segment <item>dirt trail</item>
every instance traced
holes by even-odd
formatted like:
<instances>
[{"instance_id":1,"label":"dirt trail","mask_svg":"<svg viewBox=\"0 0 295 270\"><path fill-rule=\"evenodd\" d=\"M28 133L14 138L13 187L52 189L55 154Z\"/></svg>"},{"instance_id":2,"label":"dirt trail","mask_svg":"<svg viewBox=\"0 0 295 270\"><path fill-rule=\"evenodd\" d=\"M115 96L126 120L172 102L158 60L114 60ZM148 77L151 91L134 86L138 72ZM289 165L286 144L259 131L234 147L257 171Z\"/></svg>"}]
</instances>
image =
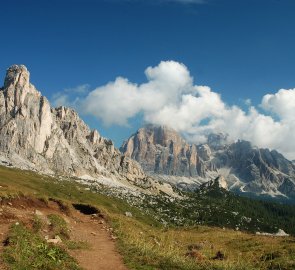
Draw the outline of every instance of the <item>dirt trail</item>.
<instances>
[{"instance_id":1,"label":"dirt trail","mask_svg":"<svg viewBox=\"0 0 295 270\"><path fill-rule=\"evenodd\" d=\"M57 214L63 217L68 222L68 226L71 230L70 239L74 241L83 241L88 243L89 249L69 250L69 254L74 257L82 268L86 270L128 270L124 264L121 255L117 252L114 238L109 227L108 227L103 219L94 218L90 215L85 215L76 210L72 210L70 217L60 211L58 205L52 202L50 203L49 207L37 204L29 205L22 202L13 203L10 205L4 204L0 204L0 240L2 244L0 246L0 254L2 254L3 248L3 242L6 238L10 225L20 221L25 223L29 223L37 209L45 215L52 214ZM3 265L0 258L0 270L6 270ZM9 219L5 217L9 215Z\"/></svg>"},{"instance_id":2,"label":"dirt trail","mask_svg":"<svg viewBox=\"0 0 295 270\"><path fill-rule=\"evenodd\" d=\"M71 238L75 241L87 241L90 245L90 250L75 250L70 252L71 255L76 258L80 265L87 270L128 270L124 265L121 257L116 250L114 241L112 238L111 233L106 229L108 229L104 224L100 224L101 221L92 218L76 212L74 217L78 219L77 223L72 226Z\"/></svg>"}]
</instances>

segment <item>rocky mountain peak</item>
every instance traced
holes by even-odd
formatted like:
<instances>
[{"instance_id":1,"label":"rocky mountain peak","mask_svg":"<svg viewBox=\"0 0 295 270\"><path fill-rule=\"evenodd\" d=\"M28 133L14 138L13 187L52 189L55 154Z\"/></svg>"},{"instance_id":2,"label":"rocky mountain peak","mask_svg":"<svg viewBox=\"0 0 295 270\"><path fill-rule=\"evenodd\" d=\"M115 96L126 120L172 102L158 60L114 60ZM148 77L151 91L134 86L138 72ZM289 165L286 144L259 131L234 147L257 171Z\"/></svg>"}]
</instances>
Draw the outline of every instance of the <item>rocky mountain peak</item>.
<instances>
[{"instance_id":1,"label":"rocky mountain peak","mask_svg":"<svg viewBox=\"0 0 295 270\"><path fill-rule=\"evenodd\" d=\"M12 117L19 113L20 115L25 116L30 106L26 97L30 95L36 99L41 99L41 93L37 91L35 87L30 83L30 73L24 65L13 65L7 69L6 75L4 80L4 84L3 91L0 95L4 95L5 99L5 107L6 113L9 113ZM43 98L39 101L44 105L47 100Z\"/></svg>"},{"instance_id":2,"label":"rocky mountain peak","mask_svg":"<svg viewBox=\"0 0 295 270\"><path fill-rule=\"evenodd\" d=\"M24 65L12 65L7 71L3 86L0 92L0 162L5 160L5 164L10 163L16 167L38 171L44 173L56 174L81 177L89 177L93 179L106 178L116 181L122 181L133 183L146 183L147 178L143 171L138 163L123 155L115 147L112 141L104 138L95 130L90 129L73 109L64 107L55 108L51 108L49 101L30 83L30 73Z\"/></svg>"},{"instance_id":3,"label":"rocky mountain peak","mask_svg":"<svg viewBox=\"0 0 295 270\"><path fill-rule=\"evenodd\" d=\"M126 141L123 144L120 150L130 157L134 155L141 156L139 149L144 149L144 151L149 151L149 147L152 145L157 145L160 147L172 147L173 149L173 144L179 143L181 144L186 142L182 138L177 132L172 129L165 126L158 126L150 124L142 128L141 128Z\"/></svg>"},{"instance_id":4,"label":"rocky mountain peak","mask_svg":"<svg viewBox=\"0 0 295 270\"><path fill-rule=\"evenodd\" d=\"M229 144L229 139L227 134L221 133L212 133L207 136L207 143L210 147L211 148L217 150L222 149L227 145Z\"/></svg>"},{"instance_id":5,"label":"rocky mountain peak","mask_svg":"<svg viewBox=\"0 0 295 270\"><path fill-rule=\"evenodd\" d=\"M207 135L207 143L197 145L187 143L176 131L161 127L149 126L141 129L127 140L122 147L121 151L130 157L138 161L146 172L167 182L171 181L179 187L189 188L188 185L191 184L192 188L215 178L219 175L225 176L225 178L219 177L219 185L223 188L240 192L248 192L258 194L267 194L271 196L282 196L295 197L295 165L275 150L263 149L253 146L250 142L241 140L234 142L230 141L227 134L219 133L215 133Z\"/></svg>"},{"instance_id":6,"label":"rocky mountain peak","mask_svg":"<svg viewBox=\"0 0 295 270\"><path fill-rule=\"evenodd\" d=\"M23 65L13 65L7 69L6 75L4 81L4 88L7 88L12 85L13 86L20 85L18 86L24 87L24 88L29 86L29 82L30 74L26 67Z\"/></svg>"},{"instance_id":7,"label":"rocky mountain peak","mask_svg":"<svg viewBox=\"0 0 295 270\"><path fill-rule=\"evenodd\" d=\"M171 142L175 143L176 144L181 144L185 143L185 140L181 137L179 133L172 129L167 126L159 126L149 125L142 129L141 128L141 132L146 132L151 134L152 132L153 136L153 140L154 144L158 144L167 147L165 146L170 146Z\"/></svg>"},{"instance_id":8,"label":"rocky mountain peak","mask_svg":"<svg viewBox=\"0 0 295 270\"><path fill-rule=\"evenodd\" d=\"M196 145L190 145L183 139L179 133L172 129L164 126L148 125L140 129L125 142L120 149L122 153L138 161L146 171L154 173L165 174L179 176L195 176L202 175L203 170L197 154L197 149Z\"/></svg>"}]
</instances>

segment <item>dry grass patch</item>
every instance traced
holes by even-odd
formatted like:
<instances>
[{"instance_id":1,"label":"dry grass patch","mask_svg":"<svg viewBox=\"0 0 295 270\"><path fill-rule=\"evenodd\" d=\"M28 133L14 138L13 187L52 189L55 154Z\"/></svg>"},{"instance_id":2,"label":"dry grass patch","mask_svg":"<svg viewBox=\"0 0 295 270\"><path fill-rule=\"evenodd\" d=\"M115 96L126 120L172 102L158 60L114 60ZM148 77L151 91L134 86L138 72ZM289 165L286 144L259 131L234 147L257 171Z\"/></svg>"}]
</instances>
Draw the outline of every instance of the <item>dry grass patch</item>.
<instances>
[{"instance_id":1,"label":"dry grass patch","mask_svg":"<svg viewBox=\"0 0 295 270\"><path fill-rule=\"evenodd\" d=\"M135 220L118 218L117 223L117 229L120 235L120 240L121 249L129 266L134 269L182 269L186 270L197 269L265 269L295 269L295 251L294 238L289 237L285 238L254 235L237 231L201 226L193 228L157 228L140 223Z\"/></svg>"}]
</instances>

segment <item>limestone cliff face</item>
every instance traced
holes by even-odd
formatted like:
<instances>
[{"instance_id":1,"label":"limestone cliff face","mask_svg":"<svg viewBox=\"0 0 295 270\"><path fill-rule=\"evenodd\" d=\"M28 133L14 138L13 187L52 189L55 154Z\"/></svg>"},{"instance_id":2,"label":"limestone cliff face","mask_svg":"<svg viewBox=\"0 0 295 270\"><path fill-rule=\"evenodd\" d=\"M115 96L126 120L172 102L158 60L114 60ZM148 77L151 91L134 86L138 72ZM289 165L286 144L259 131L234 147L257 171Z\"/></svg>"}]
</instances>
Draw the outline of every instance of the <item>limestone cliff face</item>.
<instances>
[{"instance_id":1,"label":"limestone cliff face","mask_svg":"<svg viewBox=\"0 0 295 270\"><path fill-rule=\"evenodd\" d=\"M4 84L0 91L0 154L6 161L11 162L14 166L29 169L33 169L47 173L57 173L62 175L77 176L88 175L94 177L103 175L109 177L115 176L116 178L123 179L133 182L140 181L145 181L146 176L138 163L123 155L116 149L111 141L102 137L96 130L90 130L88 126L82 121L74 110L65 107L51 108L49 103L46 97L42 96L30 82L30 75L26 67L22 65L13 65L7 71Z\"/></svg>"},{"instance_id":2,"label":"limestone cliff face","mask_svg":"<svg viewBox=\"0 0 295 270\"><path fill-rule=\"evenodd\" d=\"M202 183L204 183L221 175L226 179L226 186L230 189L239 192L248 192L258 194L267 194L273 196L286 196L295 198L295 167L294 162L288 160L282 155L274 150L256 148L249 142L245 141L229 142L227 136L221 133L208 135L206 143L197 145L189 144L176 132L166 127L159 127L150 125L140 129L126 141L120 149L127 156L133 158L139 162L145 171L160 179L164 179L168 182L172 182L178 186L187 188L190 184L194 188ZM185 183L183 177L190 178Z\"/></svg>"},{"instance_id":3,"label":"limestone cliff face","mask_svg":"<svg viewBox=\"0 0 295 270\"><path fill-rule=\"evenodd\" d=\"M138 161L142 166L145 171L161 174L192 177L199 176L204 176L204 169L203 162L199 157L197 150L197 146L188 144L178 133L168 127L162 126L156 126L149 125L140 129L125 142L121 148L121 150L125 155Z\"/></svg>"}]
</instances>

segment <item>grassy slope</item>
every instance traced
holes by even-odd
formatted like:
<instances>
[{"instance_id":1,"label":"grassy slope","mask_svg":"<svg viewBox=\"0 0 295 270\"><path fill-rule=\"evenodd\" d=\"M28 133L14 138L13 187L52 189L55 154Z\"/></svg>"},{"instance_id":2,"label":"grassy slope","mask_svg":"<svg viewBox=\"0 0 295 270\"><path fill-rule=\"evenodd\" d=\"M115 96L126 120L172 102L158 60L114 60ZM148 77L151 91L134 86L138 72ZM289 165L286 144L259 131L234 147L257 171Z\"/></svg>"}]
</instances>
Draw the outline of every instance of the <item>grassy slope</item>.
<instances>
[{"instance_id":1,"label":"grassy slope","mask_svg":"<svg viewBox=\"0 0 295 270\"><path fill-rule=\"evenodd\" d=\"M69 256L65 249L51 244L48 244L41 235L36 231L31 230L22 224L15 224L10 228L9 235L9 245L5 248L3 256L7 266L11 269L16 270L32 269L55 270L53 269L66 270L70 269L73 270L81 270L81 269L73 258Z\"/></svg>"},{"instance_id":2,"label":"grassy slope","mask_svg":"<svg viewBox=\"0 0 295 270\"><path fill-rule=\"evenodd\" d=\"M218 228L202 226L175 228L164 228L151 217L145 215L121 200L87 191L83 186L67 181L58 181L51 177L43 176L30 172L0 167L0 197L17 196L23 194L45 199L50 198L60 199L69 204L76 202L94 205L106 214L119 237L118 244L128 266L133 269L251 269L295 269L295 239L290 237L284 238L263 237L231 230L223 230ZM199 260L185 256L190 244L196 244L201 247ZM216 260L212 259L219 250L225 255L226 260ZM133 212L133 218L128 218L123 214L127 211Z\"/></svg>"}]
</instances>

